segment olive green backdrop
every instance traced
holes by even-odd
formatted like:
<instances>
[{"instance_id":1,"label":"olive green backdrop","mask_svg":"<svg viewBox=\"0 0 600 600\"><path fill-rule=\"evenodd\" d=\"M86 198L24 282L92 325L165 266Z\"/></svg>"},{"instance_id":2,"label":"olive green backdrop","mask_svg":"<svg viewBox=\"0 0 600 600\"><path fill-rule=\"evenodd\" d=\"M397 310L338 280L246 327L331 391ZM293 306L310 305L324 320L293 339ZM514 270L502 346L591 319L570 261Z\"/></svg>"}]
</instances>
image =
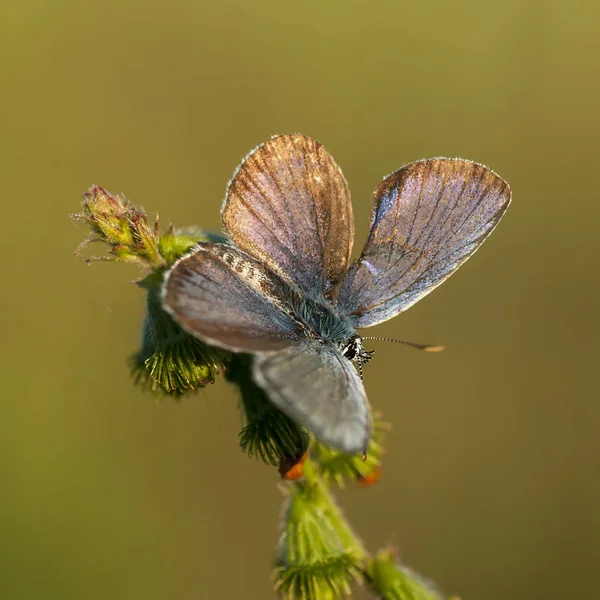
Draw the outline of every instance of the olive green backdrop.
<instances>
[{"instance_id":1,"label":"olive green backdrop","mask_svg":"<svg viewBox=\"0 0 600 600\"><path fill-rule=\"evenodd\" d=\"M393 541L405 562L437 582L444 591L474 600L600 599L597 572L600 559L600 405L597 392L599 277L598 157L600 89L599 5L536 1L474 2L268 2L4 0L0 8L0 199L2 228L0 475L0 599L101 600L273 599L269 580L281 503L277 471L245 457L236 445L240 421L234 393L222 380L186 401L157 403L132 385L125 361L138 343L144 296L130 282L140 274L135 268L102 263L89 268L72 256L86 230L67 220L92 182L123 193L169 223L219 229L219 209L226 183L243 154L275 133L301 132L321 139L345 171L354 197L358 251L367 233L371 193L383 176L411 160L438 155L463 156L488 164L510 182L515 197L506 217L478 254L444 285L398 319L375 328L373 333L448 346L442 355L421 354L399 346L380 344L365 377L371 403L393 423L381 483L370 489L351 489L339 495L348 515L371 549Z\"/></svg>"}]
</instances>

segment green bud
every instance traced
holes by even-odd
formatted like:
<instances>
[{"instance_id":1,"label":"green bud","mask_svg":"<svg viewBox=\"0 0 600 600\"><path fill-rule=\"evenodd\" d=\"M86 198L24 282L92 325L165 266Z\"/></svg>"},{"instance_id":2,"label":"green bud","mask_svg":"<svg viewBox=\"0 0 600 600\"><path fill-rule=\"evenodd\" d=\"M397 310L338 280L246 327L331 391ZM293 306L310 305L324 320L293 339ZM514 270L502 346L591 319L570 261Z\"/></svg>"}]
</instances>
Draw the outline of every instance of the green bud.
<instances>
[{"instance_id":1,"label":"green bud","mask_svg":"<svg viewBox=\"0 0 600 600\"><path fill-rule=\"evenodd\" d=\"M338 487L343 488L347 480L360 485L368 485L375 482L379 478L381 465L381 460L384 449L382 443L384 432L390 428L388 424L380 420L376 413L372 437L365 457L358 455L350 455L336 450L317 441L313 447L313 453L321 476L327 483L335 483Z\"/></svg>"},{"instance_id":2,"label":"green bud","mask_svg":"<svg viewBox=\"0 0 600 600\"><path fill-rule=\"evenodd\" d=\"M229 363L226 376L229 381L238 387L241 395L241 405L246 424L239 435L240 446L249 456L258 458L267 464L274 465L280 465L293 458L302 456L307 450L309 442L309 436L307 430L298 424L282 412L270 401L262 390L254 383L251 373L251 356L240 354L234 354Z\"/></svg>"},{"instance_id":3,"label":"green bud","mask_svg":"<svg viewBox=\"0 0 600 600\"><path fill-rule=\"evenodd\" d=\"M154 289L147 289L147 313L144 321L142 347L131 359L132 372L137 382L149 385L152 390L160 390L177 396L189 390L194 390L214 382L215 375L223 371L225 366L230 359L230 354L222 350L206 345L183 330L161 307L159 293ZM152 274L141 282L145 288L155 282L156 274Z\"/></svg>"},{"instance_id":4,"label":"green bud","mask_svg":"<svg viewBox=\"0 0 600 600\"><path fill-rule=\"evenodd\" d=\"M361 565L364 558L362 549L347 539L344 525L340 525L340 513L332 498L327 492L313 470L309 459L305 463L305 479L294 483L289 496L282 527L277 565L273 576L276 589L283 598L310 600L326 600L351 596L351 583L358 583L362 580Z\"/></svg>"},{"instance_id":5,"label":"green bud","mask_svg":"<svg viewBox=\"0 0 600 600\"><path fill-rule=\"evenodd\" d=\"M396 553L394 549L384 549L379 551L375 559L370 561L367 571L370 582L383 600L442 600L442 596L432 584L406 567L396 564Z\"/></svg>"},{"instance_id":6,"label":"green bud","mask_svg":"<svg viewBox=\"0 0 600 600\"><path fill-rule=\"evenodd\" d=\"M165 263L158 250L159 233L158 226L158 218L151 227L145 212L137 208L124 195L114 195L99 186L92 186L84 196L81 213L71 215L71 219L83 221L91 228L92 236L81 244L76 253L78 255L83 247L92 242L102 242L109 246L109 255L100 257L93 256L86 259L86 263L101 260L127 262L134 262L150 268L157 268L164 267Z\"/></svg>"}]
</instances>

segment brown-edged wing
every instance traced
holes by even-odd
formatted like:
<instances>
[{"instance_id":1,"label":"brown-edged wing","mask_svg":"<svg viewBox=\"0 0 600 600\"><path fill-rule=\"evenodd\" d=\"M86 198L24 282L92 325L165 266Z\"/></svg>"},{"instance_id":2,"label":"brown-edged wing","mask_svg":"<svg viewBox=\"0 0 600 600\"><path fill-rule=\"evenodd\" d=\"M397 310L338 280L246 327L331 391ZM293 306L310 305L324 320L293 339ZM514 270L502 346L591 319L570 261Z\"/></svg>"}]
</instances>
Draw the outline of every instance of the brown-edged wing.
<instances>
[{"instance_id":1,"label":"brown-edged wing","mask_svg":"<svg viewBox=\"0 0 600 600\"><path fill-rule=\"evenodd\" d=\"M264 267L261 263L236 248L221 243L199 243L194 251L178 261L167 275L162 290L163 307L186 331L210 344L234 351L251 352L279 350L298 343L299 325L286 313L286 304L292 294L296 293L287 283Z\"/></svg>"},{"instance_id":2,"label":"brown-edged wing","mask_svg":"<svg viewBox=\"0 0 600 600\"><path fill-rule=\"evenodd\" d=\"M259 260L307 294L324 295L338 284L346 273L354 236L354 224L349 190L343 174L331 156L320 143L309 137L297 134L276 136L250 153L241 164L230 182L221 213L223 225L237 246Z\"/></svg>"},{"instance_id":3,"label":"brown-edged wing","mask_svg":"<svg viewBox=\"0 0 600 600\"><path fill-rule=\"evenodd\" d=\"M360 259L352 265L340 289L338 306L341 312L351 318L356 327L367 327L391 318L412 305L439 285L476 251L498 223L510 202L511 196L508 184L486 166L462 159L435 158L409 164L386 178L376 190L371 221L371 230Z\"/></svg>"}]
</instances>

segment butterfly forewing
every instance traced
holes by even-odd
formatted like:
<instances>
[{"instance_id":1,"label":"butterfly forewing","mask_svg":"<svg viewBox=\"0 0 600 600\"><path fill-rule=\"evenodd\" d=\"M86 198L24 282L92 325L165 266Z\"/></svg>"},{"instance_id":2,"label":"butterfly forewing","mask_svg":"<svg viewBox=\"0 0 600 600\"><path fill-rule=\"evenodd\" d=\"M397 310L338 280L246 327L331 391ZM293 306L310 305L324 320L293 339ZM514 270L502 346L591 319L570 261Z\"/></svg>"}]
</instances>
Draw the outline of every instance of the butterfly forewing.
<instances>
[{"instance_id":1,"label":"butterfly forewing","mask_svg":"<svg viewBox=\"0 0 600 600\"><path fill-rule=\"evenodd\" d=\"M254 364L254 379L267 393L272 402L298 422L311 430L320 441L346 452L353 453L365 451L371 432L371 419L364 387L352 364L339 353L336 348L313 342L307 342L279 353L256 356Z\"/></svg>"},{"instance_id":2,"label":"butterfly forewing","mask_svg":"<svg viewBox=\"0 0 600 600\"><path fill-rule=\"evenodd\" d=\"M249 154L232 178L221 212L224 227L238 247L258 259L306 293L324 295L338 284L346 272L353 242L354 226L349 190L343 174L331 156L319 142L302 135L281 135L273 138Z\"/></svg>"},{"instance_id":3,"label":"butterfly forewing","mask_svg":"<svg viewBox=\"0 0 600 600\"><path fill-rule=\"evenodd\" d=\"M353 264L340 289L338 309L352 319L356 327L366 327L389 319L412 305L439 285L473 254L494 228L510 203L510 190L507 183L485 166L467 160L439 158L412 163L389 176L376 189L369 236L359 260Z\"/></svg>"},{"instance_id":4,"label":"butterfly forewing","mask_svg":"<svg viewBox=\"0 0 600 600\"><path fill-rule=\"evenodd\" d=\"M259 262L234 247L216 243L199 243L194 252L179 260L170 271L163 286L163 306L186 331L207 342L229 350L251 352L283 349L297 342L298 324L284 311L290 295L296 293L287 283L269 271Z\"/></svg>"}]
</instances>

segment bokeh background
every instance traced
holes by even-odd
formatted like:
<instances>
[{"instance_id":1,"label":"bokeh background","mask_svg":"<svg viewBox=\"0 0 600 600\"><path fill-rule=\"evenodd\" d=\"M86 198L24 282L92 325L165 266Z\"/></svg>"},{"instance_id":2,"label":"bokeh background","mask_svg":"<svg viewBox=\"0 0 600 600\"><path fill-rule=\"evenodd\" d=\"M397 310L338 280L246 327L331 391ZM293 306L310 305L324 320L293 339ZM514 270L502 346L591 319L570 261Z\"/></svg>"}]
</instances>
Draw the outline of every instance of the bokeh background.
<instances>
[{"instance_id":1,"label":"bokeh background","mask_svg":"<svg viewBox=\"0 0 600 600\"><path fill-rule=\"evenodd\" d=\"M488 164L510 182L515 197L506 217L477 255L443 286L400 317L372 333L447 345L447 352L432 356L394 345L380 345L366 375L370 400L393 424L381 483L370 489L350 489L338 495L348 515L371 549L393 541L407 564L436 581L445 592L474 600L600 599L600 458L598 373L599 241L598 157L600 89L599 4L530 0L435 2L118 1L4 0L0 6L0 201L2 226L0 464L0 592L1 600L107 599L274 599L269 580L282 500L276 470L245 457L236 445L240 421L235 394L223 381L180 403L158 402L132 385L125 359L137 348L144 297L130 282L140 274L135 268L103 263L88 268L72 254L87 232L68 220L92 182L122 193L168 222L219 229L218 214L226 183L243 154L275 133L300 132L320 138L345 171L353 194L359 248L366 235L372 191L383 176L411 160L438 155L463 156Z\"/></svg>"}]
</instances>

